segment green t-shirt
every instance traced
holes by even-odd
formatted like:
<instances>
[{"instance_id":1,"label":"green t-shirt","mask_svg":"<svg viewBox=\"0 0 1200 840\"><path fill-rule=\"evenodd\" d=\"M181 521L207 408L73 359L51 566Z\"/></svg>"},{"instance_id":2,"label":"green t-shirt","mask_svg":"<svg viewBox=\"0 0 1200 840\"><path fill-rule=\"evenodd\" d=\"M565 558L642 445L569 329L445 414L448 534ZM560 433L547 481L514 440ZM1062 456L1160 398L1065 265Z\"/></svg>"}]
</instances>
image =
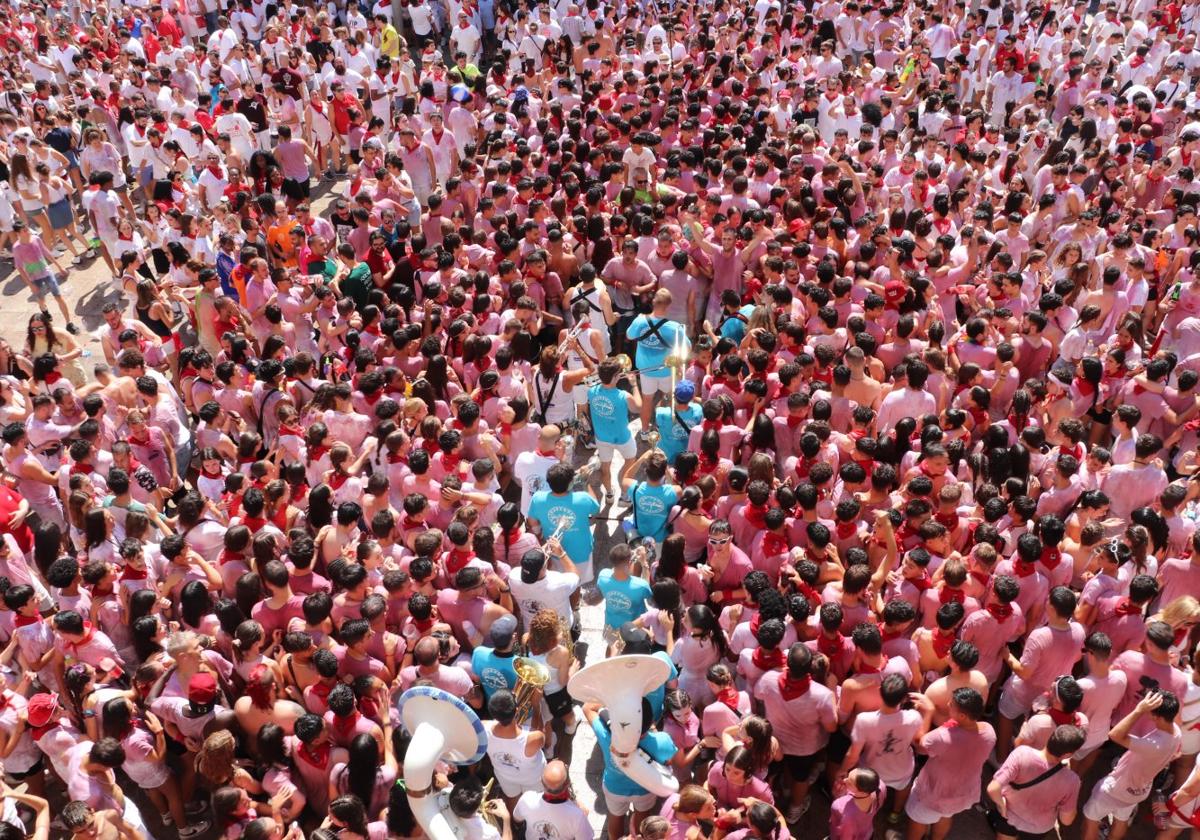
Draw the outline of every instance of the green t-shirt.
<instances>
[{"instance_id":1,"label":"green t-shirt","mask_svg":"<svg viewBox=\"0 0 1200 840\"><path fill-rule=\"evenodd\" d=\"M329 283L335 277L337 270L337 264L327 257L323 259L314 259L309 261L305 268L305 274L314 275L320 274L324 277L325 283Z\"/></svg>"},{"instance_id":2,"label":"green t-shirt","mask_svg":"<svg viewBox=\"0 0 1200 840\"><path fill-rule=\"evenodd\" d=\"M370 268L366 262L359 262L339 284L341 294L354 300L356 308L362 310L367 304L367 297L373 286Z\"/></svg>"}]
</instances>

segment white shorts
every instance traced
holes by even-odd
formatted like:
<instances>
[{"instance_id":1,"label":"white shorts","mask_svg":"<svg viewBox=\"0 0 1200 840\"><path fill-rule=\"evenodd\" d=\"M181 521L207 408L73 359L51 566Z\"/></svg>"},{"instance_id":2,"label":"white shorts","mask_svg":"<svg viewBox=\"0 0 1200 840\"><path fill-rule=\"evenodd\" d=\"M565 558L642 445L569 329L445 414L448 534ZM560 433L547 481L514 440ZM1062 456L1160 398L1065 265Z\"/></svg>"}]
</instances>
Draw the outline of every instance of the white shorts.
<instances>
[{"instance_id":1,"label":"white shorts","mask_svg":"<svg viewBox=\"0 0 1200 840\"><path fill-rule=\"evenodd\" d=\"M631 809L640 813L647 813L653 809L657 801L656 795L652 793L647 793L641 796L629 796L613 794L605 785L603 792L609 816L625 816Z\"/></svg>"},{"instance_id":2,"label":"white shorts","mask_svg":"<svg viewBox=\"0 0 1200 840\"><path fill-rule=\"evenodd\" d=\"M898 792L907 789L913 780L915 770L914 766L914 771L910 771L905 777L894 779L881 778L881 780L887 788L891 789Z\"/></svg>"},{"instance_id":3,"label":"white shorts","mask_svg":"<svg viewBox=\"0 0 1200 840\"><path fill-rule=\"evenodd\" d=\"M623 444L608 443L597 440L597 447L596 448L597 456L601 463L608 463L612 461L614 453L618 453L627 461L635 458L637 453L637 444L632 435L629 440Z\"/></svg>"},{"instance_id":4,"label":"white shorts","mask_svg":"<svg viewBox=\"0 0 1200 840\"><path fill-rule=\"evenodd\" d=\"M1115 821L1126 822L1133 818L1141 802L1127 804L1124 800L1114 797L1112 792L1116 787L1116 782L1112 776L1106 776L1094 788L1083 809L1083 814L1087 819L1098 822L1109 816Z\"/></svg>"},{"instance_id":5,"label":"white shorts","mask_svg":"<svg viewBox=\"0 0 1200 840\"><path fill-rule=\"evenodd\" d=\"M1032 702L1042 693L1014 674L1009 679L1003 687L997 708L998 712L1006 718L1014 720L1028 714L1032 709Z\"/></svg>"},{"instance_id":6,"label":"white shorts","mask_svg":"<svg viewBox=\"0 0 1200 840\"><path fill-rule=\"evenodd\" d=\"M959 811L944 812L938 808L935 803L925 803L915 796L910 796L905 807L905 813L913 822L923 825L933 825L944 819L951 818Z\"/></svg>"},{"instance_id":7,"label":"white shorts","mask_svg":"<svg viewBox=\"0 0 1200 840\"><path fill-rule=\"evenodd\" d=\"M651 376L644 374L639 374L641 392L644 397L650 397L657 393L661 393L670 396L671 382L671 376Z\"/></svg>"}]
</instances>

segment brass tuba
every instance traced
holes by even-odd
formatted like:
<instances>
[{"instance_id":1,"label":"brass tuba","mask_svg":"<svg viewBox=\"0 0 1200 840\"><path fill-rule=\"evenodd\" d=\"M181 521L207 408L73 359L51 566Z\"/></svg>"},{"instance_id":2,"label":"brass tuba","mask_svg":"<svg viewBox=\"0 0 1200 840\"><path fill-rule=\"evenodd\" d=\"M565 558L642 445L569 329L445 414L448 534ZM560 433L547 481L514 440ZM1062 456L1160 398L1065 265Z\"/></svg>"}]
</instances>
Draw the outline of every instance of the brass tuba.
<instances>
[{"instance_id":1,"label":"brass tuba","mask_svg":"<svg viewBox=\"0 0 1200 840\"><path fill-rule=\"evenodd\" d=\"M540 691L549 683L551 675L547 666L529 657L517 657L513 664L518 679L513 691L516 707L514 722L519 726L531 718L535 701L540 703Z\"/></svg>"}]
</instances>

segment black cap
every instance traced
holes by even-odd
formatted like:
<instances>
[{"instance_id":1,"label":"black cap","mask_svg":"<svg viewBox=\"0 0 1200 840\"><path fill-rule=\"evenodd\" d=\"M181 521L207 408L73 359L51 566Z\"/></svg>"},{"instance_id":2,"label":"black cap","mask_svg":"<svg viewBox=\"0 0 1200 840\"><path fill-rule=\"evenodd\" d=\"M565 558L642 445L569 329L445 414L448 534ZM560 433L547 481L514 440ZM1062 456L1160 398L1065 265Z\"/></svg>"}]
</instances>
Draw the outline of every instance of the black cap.
<instances>
[{"instance_id":1,"label":"black cap","mask_svg":"<svg viewBox=\"0 0 1200 840\"><path fill-rule=\"evenodd\" d=\"M628 654L652 654L652 643L649 633L632 622L627 622L620 627L619 632L623 644L621 653Z\"/></svg>"},{"instance_id":2,"label":"black cap","mask_svg":"<svg viewBox=\"0 0 1200 840\"><path fill-rule=\"evenodd\" d=\"M524 583L529 584L533 584L538 580L545 565L545 554L539 549L531 549L522 556L521 563L521 578Z\"/></svg>"}]
</instances>

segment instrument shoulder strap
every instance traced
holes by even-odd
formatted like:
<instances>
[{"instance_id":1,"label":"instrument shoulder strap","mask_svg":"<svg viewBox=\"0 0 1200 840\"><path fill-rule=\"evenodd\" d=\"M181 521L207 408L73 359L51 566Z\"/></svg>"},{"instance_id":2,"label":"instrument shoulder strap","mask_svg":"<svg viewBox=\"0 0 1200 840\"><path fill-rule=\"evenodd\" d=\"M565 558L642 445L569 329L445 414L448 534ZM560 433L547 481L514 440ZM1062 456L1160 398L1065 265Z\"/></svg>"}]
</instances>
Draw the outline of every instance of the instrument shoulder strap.
<instances>
[{"instance_id":1,"label":"instrument shoulder strap","mask_svg":"<svg viewBox=\"0 0 1200 840\"><path fill-rule=\"evenodd\" d=\"M556 373L551 383L549 391L544 395L538 383L542 377L540 373L535 375L534 388L535 394L538 398L539 410L542 415L544 421L546 410L552 403L562 375L561 371Z\"/></svg>"},{"instance_id":2,"label":"instrument shoulder strap","mask_svg":"<svg viewBox=\"0 0 1200 840\"><path fill-rule=\"evenodd\" d=\"M661 329L668 323L669 319L665 318L659 319L657 323L651 324L651 320L647 317L646 322L649 326L648 331L639 336L631 339L635 344L639 344L652 336L658 337L665 344L667 343L661 334Z\"/></svg>"},{"instance_id":3,"label":"instrument shoulder strap","mask_svg":"<svg viewBox=\"0 0 1200 840\"><path fill-rule=\"evenodd\" d=\"M578 285L573 291L574 295L570 301L571 308L577 303L582 301L587 304L592 311L597 312L602 312L602 308L592 301L588 296L592 291L599 291L595 289L584 290Z\"/></svg>"}]
</instances>

